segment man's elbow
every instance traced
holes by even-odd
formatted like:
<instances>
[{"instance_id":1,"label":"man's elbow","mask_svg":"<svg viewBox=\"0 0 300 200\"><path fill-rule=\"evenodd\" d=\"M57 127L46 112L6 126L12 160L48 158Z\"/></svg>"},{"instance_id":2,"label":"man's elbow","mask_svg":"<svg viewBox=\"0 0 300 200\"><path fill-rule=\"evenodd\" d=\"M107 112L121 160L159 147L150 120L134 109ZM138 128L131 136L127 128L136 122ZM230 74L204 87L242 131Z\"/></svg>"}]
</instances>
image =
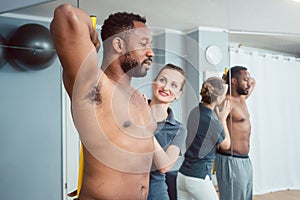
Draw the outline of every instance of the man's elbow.
<instances>
[{"instance_id":1,"label":"man's elbow","mask_svg":"<svg viewBox=\"0 0 300 200\"><path fill-rule=\"evenodd\" d=\"M55 17L66 14L72 12L73 12L74 8L74 6L70 4L63 4L55 8L54 13L54 17Z\"/></svg>"},{"instance_id":2,"label":"man's elbow","mask_svg":"<svg viewBox=\"0 0 300 200\"><path fill-rule=\"evenodd\" d=\"M75 12L75 7L73 5L69 4L63 4L54 9L54 16L52 22L52 24L61 24L64 20L68 21L74 17L76 13Z\"/></svg>"}]
</instances>

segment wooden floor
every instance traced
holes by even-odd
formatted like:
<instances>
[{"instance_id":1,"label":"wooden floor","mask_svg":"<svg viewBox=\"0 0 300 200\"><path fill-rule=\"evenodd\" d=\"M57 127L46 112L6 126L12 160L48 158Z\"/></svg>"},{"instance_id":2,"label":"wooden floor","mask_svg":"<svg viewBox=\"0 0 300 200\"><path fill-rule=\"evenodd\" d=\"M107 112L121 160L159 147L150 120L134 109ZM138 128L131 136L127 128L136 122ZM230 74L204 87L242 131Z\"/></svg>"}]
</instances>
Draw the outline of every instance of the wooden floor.
<instances>
[{"instance_id":1,"label":"wooden floor","mask_svg":"<svg viewBox=\"0 0 300 200\"><path fill-rule=\"evenodd\" d=\"M300 190L284 190L286 191L281 191L273 192L261 195L254 195L253 200L300 200ZM218 196L219 196L218 188L216 185L215 188L217 192Z\"/></svg>"},{"instance_id":2,"label":"wooden floor","mask_svg":"<svg viewBox=\"0 0 300 200\"><path fill-rule=\"evenodd\" d=\"M262 195L255 195L253 199L254 200L300 200L300 190L285 190L287 191L282 191L274 192Z\"/></svg>"}]
</instances>

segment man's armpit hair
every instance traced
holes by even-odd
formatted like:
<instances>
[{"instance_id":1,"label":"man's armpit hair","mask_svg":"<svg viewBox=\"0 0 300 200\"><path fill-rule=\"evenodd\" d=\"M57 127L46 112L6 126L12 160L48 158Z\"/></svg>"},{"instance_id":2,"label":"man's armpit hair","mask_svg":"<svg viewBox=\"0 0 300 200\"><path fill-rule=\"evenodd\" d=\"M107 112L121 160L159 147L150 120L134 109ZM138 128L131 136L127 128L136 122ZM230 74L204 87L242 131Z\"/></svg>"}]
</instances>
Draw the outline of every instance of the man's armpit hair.
<instances>
[{"instance_id":1,"label":"man's armpit hair","mask_svg":"<svg viewBox=\"0 0 300 200\"><path fill-rule=\"evenodd\" d=\"M101 85L99 84L95 86L94 85L91 91L89 92L87 96L91 103L96 103L96 105L98 105L102 103L102 99L100 91L101 87Z\"/></svg>"}]
</instances>

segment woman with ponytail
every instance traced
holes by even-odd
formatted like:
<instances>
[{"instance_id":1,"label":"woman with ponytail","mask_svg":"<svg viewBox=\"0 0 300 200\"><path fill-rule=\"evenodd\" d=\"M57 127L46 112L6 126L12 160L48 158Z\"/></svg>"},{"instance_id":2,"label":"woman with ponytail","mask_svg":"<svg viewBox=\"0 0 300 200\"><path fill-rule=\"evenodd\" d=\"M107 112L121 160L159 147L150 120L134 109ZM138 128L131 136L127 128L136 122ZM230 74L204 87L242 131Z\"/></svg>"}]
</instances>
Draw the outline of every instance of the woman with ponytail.
<instances>
[{"instance_id":1,"label":"woman with ponytail","mask_svg":"<svg viewBox=\"0 0 300 200\"><path fill-rule=\"evenodd\" d=\"M229 100L225 100L227 90L227 86L221 78L211 77L206 80L202 85L200 94L202 98L200 103L190 113L187 124L188 133L186 141L186 145L187 149L184 157L184 161L179 171L177 179L177 191L178 199L210 200L217 200L218 196L211 180L212 178L212 168L216 149L220 146L224 149L230 149L230 137L226 122L226 119L230 112L230 107Z\"/></svg>"}]
</instances>

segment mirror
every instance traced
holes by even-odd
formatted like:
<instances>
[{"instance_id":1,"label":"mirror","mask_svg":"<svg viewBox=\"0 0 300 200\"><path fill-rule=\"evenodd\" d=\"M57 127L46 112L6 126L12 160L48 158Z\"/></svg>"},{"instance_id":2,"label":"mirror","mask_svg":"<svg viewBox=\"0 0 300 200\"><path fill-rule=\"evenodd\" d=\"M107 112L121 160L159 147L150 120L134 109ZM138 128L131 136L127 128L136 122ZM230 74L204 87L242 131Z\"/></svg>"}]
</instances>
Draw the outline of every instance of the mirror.
<instances>
[{"instance_id":1,"label":"mirror","mask_svg":"<svg viewBox=\"0 0 300 200\"><path fill-rule=\"evenodd\" d=\"M265 194L272 191L291 190L299 188L299 178L298 173L295 167L299 165L299 159L296 154L296 143L292 141L296 141L299 137L294 127L297 122L299 108L295 101L298 89L294 81L298 79L294 77L299 71L299 31L293 24L292 20L287 23L280 23L277 19L277 13L287 12L292 15L297 13L298 4L291 1L280 2L263 1L259 7L251 3L243 6L240 1L230 5L229 13L234 13L236 9L243 10L240 14L239 18L230 17L229 38L231 43L230 54L230 66L241 65L247 67L250 73L256 80L256 85L254 91L247 101L251 124L250 155L253 166L253 184L254 188L253 192L257 199L274 198L277 193L273 194ZM288 169L281 173L276 171L287 167ZM265 13L264 4L271 12ZM242 24L245 19L249 19L249 23ZM266 14L263 18L259 18L263 13ZM257 19L251 24L250 19ZM296 193L295 197L300 195Z\"/></svg>"}]
</instances>

